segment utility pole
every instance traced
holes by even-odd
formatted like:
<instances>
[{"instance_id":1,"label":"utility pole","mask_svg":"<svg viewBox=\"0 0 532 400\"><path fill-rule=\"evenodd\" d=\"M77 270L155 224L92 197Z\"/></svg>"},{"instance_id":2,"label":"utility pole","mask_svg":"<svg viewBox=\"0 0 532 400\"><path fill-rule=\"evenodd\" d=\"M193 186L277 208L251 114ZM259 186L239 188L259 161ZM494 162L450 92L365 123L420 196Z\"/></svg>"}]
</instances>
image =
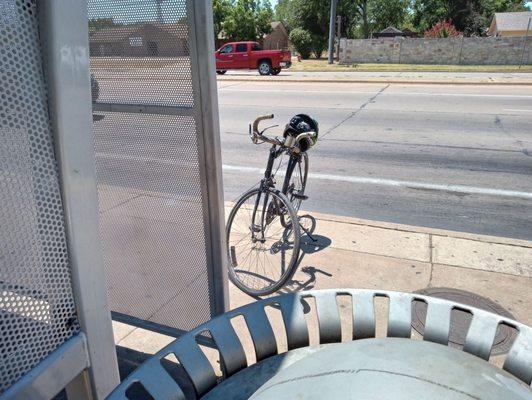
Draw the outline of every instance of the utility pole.
<instances>
[{"instance_id":1,"label":"utility pole","mask_svg":"<svg viewBox=\"0 0 532 400\"><path fill-rule=\"evenodd\" d=\"M331 0L330 21L329 32L328 55L328 64L333 64L334 43L335 29L335 25L337 5L338 0Z\"/></svg>"},{"instance_id":2,"label":"utility pole","mask_svg":"<svg viewBox=\"0 0 532 400\"><path fill-rule=\"evenodd\" d=\"M341 25L342 19L341 15L338 15L337 18L337 22L336 45L336 58L338 62L340 58L340 45L341 29Z\"/></svg>"}]
</instances>

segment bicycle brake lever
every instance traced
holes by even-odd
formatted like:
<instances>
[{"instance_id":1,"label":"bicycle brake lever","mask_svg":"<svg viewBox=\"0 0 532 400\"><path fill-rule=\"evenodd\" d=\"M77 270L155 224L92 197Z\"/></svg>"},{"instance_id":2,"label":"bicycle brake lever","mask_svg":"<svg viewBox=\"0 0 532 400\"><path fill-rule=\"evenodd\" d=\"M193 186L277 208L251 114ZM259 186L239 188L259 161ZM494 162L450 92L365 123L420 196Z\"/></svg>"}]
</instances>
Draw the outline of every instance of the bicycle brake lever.
<instances>
[{"instance_id":1,"label":"bicycle brake lever","mask_svg":"<svg viewBox=\"0 0 532 400\"><path fill-rule=\"evenodd\" d=\"M269 129L280 126L277 124L275 125L269 126L264 129L260 132L260 136L261 135L266 131Z\"/></svg>"}]
</instances>

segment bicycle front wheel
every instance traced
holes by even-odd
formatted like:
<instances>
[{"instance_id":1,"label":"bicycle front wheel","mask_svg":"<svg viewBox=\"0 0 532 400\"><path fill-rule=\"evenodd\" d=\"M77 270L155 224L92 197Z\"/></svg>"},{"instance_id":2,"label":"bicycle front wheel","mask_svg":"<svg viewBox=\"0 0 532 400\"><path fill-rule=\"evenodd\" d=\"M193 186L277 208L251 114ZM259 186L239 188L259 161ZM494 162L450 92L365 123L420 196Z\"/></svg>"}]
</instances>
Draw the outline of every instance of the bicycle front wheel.
<instances>
[{"instance_id":1,"label":"bicycle front wheel","mask_svg":"<svg viewBox=\"0 0 532 400\"><path fill-rule=\"evenodd\" d=\"M301 155L294 169L290 178L287 194L287 196L297 214L301 205L303 196L305 196L305 191L307 180L309 165L308 156L306 152L301 154Z\"/></svg>"},{"instance_id":2,"label":"bicycle front wheel","mask_svg":"<svg viewBox=\"0 0 532 400\"><path fill-rule=\"evenodd\" d=\"M229 215L226 231L228 251L229 278L239 289L252 296L261 296L271 294L282 288L293 275L296 269L299 253L299 246L300 232L295 211L285 196L277 190L269 190L253 189L245 194L239 199ZM282 223L285 217L297 222L286 226Z\"/></svg>"}]
</instances>

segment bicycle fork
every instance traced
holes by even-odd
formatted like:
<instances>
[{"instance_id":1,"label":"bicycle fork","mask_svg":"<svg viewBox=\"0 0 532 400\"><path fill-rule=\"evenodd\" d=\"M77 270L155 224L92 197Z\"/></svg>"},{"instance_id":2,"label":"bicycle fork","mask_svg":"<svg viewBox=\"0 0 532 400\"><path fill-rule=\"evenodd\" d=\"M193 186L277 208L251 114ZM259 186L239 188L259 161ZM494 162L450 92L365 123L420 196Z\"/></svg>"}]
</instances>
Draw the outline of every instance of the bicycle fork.
<instances>
[{"instance_id":1,"label":"bicycle fork","mask_svg":"<svg viewBox=\"0 0 532 400\"><path fill-rule=\"evenodd\" d=\"M288 192L290 179L293 173L295 168L298 163L301 156L298 154L291 154L287 168L287 171L283 185L282 193L288 196ZM317 242L317 239L312 235L310 231L300 224L300 227L307 235L313 242ZM306 196L305 196L300 193L292 193L289 195L302 200L306 200Z\"/></svg>"}]
</instances>

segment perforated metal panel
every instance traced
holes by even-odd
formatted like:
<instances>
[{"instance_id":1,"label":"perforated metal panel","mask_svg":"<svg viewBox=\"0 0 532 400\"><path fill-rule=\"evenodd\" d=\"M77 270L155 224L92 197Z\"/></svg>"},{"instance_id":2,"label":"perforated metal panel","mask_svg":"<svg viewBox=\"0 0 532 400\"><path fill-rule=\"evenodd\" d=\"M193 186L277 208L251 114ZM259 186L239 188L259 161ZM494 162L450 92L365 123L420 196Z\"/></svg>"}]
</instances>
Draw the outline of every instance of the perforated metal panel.
<instances>
[{"instance_id":1,"label":"perforated metal panel","mask_svg":"<svg viewBox=\"0 0 532 400\"><path fill-rule=\"evenodd\" d=\"M0 3L0 289L0 394L45 357L80 330L76 318L70 274L58 172L54 152L54 144L50 128L39 41L36 1L4 0Z\"/></svg>"},{"instance_id":2,"label":"perforated metal panel","mask_svg":"<svg viewBox=\"0 0 532 400\"><path fill-rule=\"evenodd\" d=\"M93 77L93 127L99 188L101 233L107 274L111 309L117 318L131 317L143 321L179 331L188 330L212 317L214 299L210 256L207 190L201 119L198 67L193 16L193 1L177 0L118 0L110 1L88 0L89 17L91 69Z\"/></svg>"}]
</instances>

